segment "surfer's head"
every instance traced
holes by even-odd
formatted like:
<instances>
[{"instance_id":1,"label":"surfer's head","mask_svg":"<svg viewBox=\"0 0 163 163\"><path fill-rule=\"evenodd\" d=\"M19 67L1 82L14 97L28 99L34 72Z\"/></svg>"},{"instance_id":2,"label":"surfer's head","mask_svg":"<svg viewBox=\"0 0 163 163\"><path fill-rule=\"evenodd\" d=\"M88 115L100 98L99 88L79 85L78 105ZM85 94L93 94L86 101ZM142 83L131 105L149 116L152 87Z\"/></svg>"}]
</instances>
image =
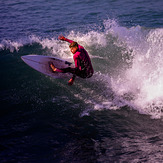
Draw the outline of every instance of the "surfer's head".
<instances>
[{"instance_id":1,"label":"surfer's head","mask_svg":"<svg viewBox=\"0 0 163 163\"><path fill-rule=\"evenodd\" d=\"M70 49L73 54L75 54L77 52L78 48L78 43L76 42L72 42L69 46Z\"/></svg>"}]
</instances>

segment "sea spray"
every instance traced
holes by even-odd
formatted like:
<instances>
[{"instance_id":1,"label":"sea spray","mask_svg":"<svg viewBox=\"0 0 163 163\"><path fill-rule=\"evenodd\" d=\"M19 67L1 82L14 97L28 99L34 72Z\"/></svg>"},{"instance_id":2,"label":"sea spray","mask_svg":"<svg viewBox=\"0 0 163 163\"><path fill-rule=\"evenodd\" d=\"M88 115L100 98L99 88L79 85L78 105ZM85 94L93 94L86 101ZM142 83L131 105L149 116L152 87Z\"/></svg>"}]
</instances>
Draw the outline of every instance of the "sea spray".
<instances>
[{"instance_id":1,"label":"sea spray","mask_svg":"<svg viewBox=\"0 0 163 163\"><path fill-rule=\"evenodd\" d=\"M122 27L111 28L111 32L119 38L119 40L125 44L128 49L132 51L133 58L131 67L124 71L120 78L113 81L114 88L117 93L122 96L125 94L129 94L134 97L132 102L136 105L138 110L142 113L148 114L155 118L160 118L163 114L163 65L162 55L163 53L163 29L145 29L139 26L137 27L133 27L129 29Z\"/></svg>"}]
</instances>

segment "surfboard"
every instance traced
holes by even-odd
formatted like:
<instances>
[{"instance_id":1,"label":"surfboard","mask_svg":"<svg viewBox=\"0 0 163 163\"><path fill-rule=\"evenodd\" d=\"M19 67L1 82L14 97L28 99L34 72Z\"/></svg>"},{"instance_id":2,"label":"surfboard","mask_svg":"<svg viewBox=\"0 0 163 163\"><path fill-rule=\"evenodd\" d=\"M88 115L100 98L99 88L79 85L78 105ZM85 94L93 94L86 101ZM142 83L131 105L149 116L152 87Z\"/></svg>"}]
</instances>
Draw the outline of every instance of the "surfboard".
<instances>
[{"instance_id":1,"label":"surfboard","mask_svg":"<svg viewBox=\"0 0 163 163\"><path fill-rule=\"evenodd\" d=\"M63 73L53 72L48 64L53 63L55 67L61 69L61 68L74 67L74 66L75 65L70 62L57 58L49 56L37 55L24 55L26 56L22 56L21 58L27 65L40 72L51 77L56 78L65 78L72 77L72 74L70 73Z\"/></svg>"}]
</instances>

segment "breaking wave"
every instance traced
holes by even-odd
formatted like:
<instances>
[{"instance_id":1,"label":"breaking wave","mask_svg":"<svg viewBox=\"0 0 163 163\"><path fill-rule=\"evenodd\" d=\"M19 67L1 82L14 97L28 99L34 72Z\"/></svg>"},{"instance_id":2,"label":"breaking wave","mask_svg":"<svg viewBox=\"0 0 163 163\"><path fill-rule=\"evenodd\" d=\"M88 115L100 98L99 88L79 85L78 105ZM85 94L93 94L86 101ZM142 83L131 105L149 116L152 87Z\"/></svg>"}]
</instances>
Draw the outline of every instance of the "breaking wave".
<instances>
[{"instance_id":1,"label":"breaking wave","mask_svg":"<svg viewBox=\"0 0 163 163\"><path fill-rule=\"evenodd\" d=\"M85 87L85 83L80 82L75 85L80 89L80 93L73 92L74 96L84 101L88 105L95 110L108 109L118 109L127 105L140 112L141 113L151 115L152 118L161 118L163 115L163 52L163 28L150 29L139 26L129 28L121 26L117 23L117 21L109 19L103 22L104 30L91 30L86 33L72 31L65 36L70 39L74 40L85 47L90 54L96 74L89 80L89 84ZM11 53L23 55L27 55L33 53L43 55L49 55L67 59L72 61L72 55L69 50L67 43L64 43L56 38L42 38L34 35L14 41L10 40L3 40L0 44L0 51L2 54ZM87 111L82 113L87 114Z\"/></svg>"}]
</instances>

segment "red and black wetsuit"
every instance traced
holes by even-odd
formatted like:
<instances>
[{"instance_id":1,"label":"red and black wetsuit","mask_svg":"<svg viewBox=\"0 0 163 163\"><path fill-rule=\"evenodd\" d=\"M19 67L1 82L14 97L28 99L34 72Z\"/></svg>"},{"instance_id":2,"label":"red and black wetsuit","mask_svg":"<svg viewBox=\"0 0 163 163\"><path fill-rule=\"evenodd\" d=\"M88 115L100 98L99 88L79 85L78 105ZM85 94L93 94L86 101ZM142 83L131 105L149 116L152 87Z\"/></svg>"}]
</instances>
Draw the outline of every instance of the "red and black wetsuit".
<instances>
[{"instance_id":1,"label":"red and black wetsuit","mask_svg":"<svg viewBox=\"0 0 163 163\"><path fill-rule=\"evenodd\" d=\"M73 57L75 64L75 68L70 68L58 69L55 71L65 73L69 72L73 74L74 76L72 77L78 76L82 78L88 78L92 76L94 72L90 58L87 52L82 46L78 45L78 49L76 53L75 53ZM65 37L65 41L69 42L70 43L74 42L73 41L66 38Z\"/></svg>"}]
</instances>

